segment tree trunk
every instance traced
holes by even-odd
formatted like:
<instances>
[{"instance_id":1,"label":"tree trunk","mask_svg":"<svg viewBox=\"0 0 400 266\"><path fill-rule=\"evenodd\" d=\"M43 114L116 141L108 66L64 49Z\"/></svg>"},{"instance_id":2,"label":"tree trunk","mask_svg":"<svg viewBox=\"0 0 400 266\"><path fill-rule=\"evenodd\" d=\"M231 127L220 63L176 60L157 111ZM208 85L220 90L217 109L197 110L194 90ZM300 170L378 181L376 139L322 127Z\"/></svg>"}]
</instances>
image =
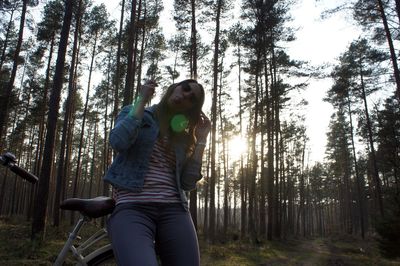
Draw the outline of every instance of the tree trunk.
<instances>
[{"instance_id":1,"label":"tree trunk","mask_svg":"<svg viewBox=\"0 0 400 266\"><path fill-rule=\"evenodd\" d=\"M358 170L358 166L356 154L353 130L352 113L350 100L348 97L348 109L350 124L351 141L353 154L353 160L357 186L358 202L359 211L360 219L361 235L363 239L365 238L365 234L364 215L364 191L360 175Z\"/></svg>"},{"instance_id":2,"label":"tree trunk","mask_svg":"<svg viewBox=\"0 0 400 266\"><path fill-rule=\"evenodd\" d=\"M221 86L219 86L218 101L218 107L219 111L220 127L222 146L222 154L221 152L222 159L222 163L223 167L222 171L222 175L224 178L224 190L223 213L223 228L222 228L224 240L225 240L227 236L227 232L229 224L229 208L228 201L229 191L228 168L227 164L228 164L227 154L226 143L227 136L226 136L224 128L225 118L223 114L222 105L222 101L221 97L222 95L222 91ZM222 80L221 79L220 84L222 84Z\"/></svg>"},{"instance_id":3,"label":"tree trunk","mask_svg":"<svg viewBox=\"0 0 400 266\"><path fill-rule=\"evenodd\" d=\"M197 79L198 75L197 70L197 39L196 18L196 13L195 0L191 0L192 19L191 20L192 24L191 25L191 64L190 63L191 69L190 75L192 79ZM219 36L219 30L220 16L221 10L222 0L219 0L217 4L217 8L216 29L216 35L218 34Z\"/></svg>"},{"instance_id":4,"label":"tree trunk","mask_svg":"<svg viewBox=\"0 0 400 266\"><path fill-rule=\"evenodd\" d=\"M396 84L396 94L399 101L400 99L400 72L398 67L397 58L396 52L394 46L393 41L386 16L384 9L382 0L377 0L378 5L378 9L381 15L382 21L384 27L387 40L388 43L391 56L391 60L393 65L394 76ZM396 6L397 12L399 6L399 2L400 1L396 0Z\"/></svg>"},{"instance_id":5,"label":"tree trunk","mask_svg":"<svg viewBox=\"0 0 400 266\"><path fill-rule=\"evenodd\" d=\"M92 157L89 176L89 180L90 179L87 197L91 199L92 195L93 180L96 175L95 170L96 161L96 157L97 149L96 151L97 141L97 135L98 137L97 128L97 122L95 121L93 137L92 152ZM86 181L85 184L87 181L86 179ZM90 154L89 152L88 154Z\"/></svg>"},{"instance_id":6,"label":"tree trunk","mask_svg":"<svg viewBox=\"0 0 400 266\"><path fill-rule=\"evenodd\" d=\"M251 153L251 172L249 176L249 196L248 200L249 204L248 209L248 227L250 235L252 241L257 242L256 217L256 181L258 161L256 146L257 133L259 125L258 119L259 117L259 103L260 85L258 81L259 78L257 70L255 77L255 85L256 89L255 94L255 102L253 124L253 128L251 134L251 147L250 145ZM261 56L257 55L257 61L259 62Z\"/></svg>"},{"instance_id":7,"label":"tree trunk","mask_svg":"<svg viewBox=\"0 0 400 266\"><path fill-rule=\"evenodd\" d=\"M25 22L28 0L23 0L20 22L18 38L17 44L14 52L13 59L13 65L11 73L10 79L5 89L4 95L1 95L0 100L0 140L2 140L3 136L5 136L7 131L9 102L13 88L19 61L19 56L22 44ZM2 150L3 143L0 141L0 151Z\"/></svg>"},{"instance_id":8,"label":"tree trunk","mask_svg":"<svg viewBox=\"0 0 400 266\"><path fill-rule=\"evenodd\" d=\"M142 37L140 53L138 66L137 67L138 69L138 73L137 84L135 92L135 96L136 98L140 90L141 84L142 68L144 57L146 37L146 29L145 27L146 23L143 23L142 32ZM138 38L136 38L135 46L135 50L137 49L138 43ZM150 79L155 80L156 78L154 77L150 77ZM139 32L137 29L137 36L139 36ZM136 64L136 59L135 61L135 66ZM144 21L146 18L145 16ZM145 15L146 17L146 12Z\"/></svg>"},{"instance_id":9,"label":"tree trunk","mask_svg":"<svg viewBox=\"0 0 400 266\"><path fill-rule=\"evenodd\" d=\"M362 90L362 96L363 100L367 126L371 157L372 164L373 170L372 168L375 186L375 190L376 200L377 201L380 214L383 218L384 214L384 211L382 195L381 188L381 181L379 177L379 173L378 168L375 152L373 137L371 121L370 120L367 102L366 96L365 87L362 71L362 68L360 71L361 88Z\"/></svg>"},{"instance_id":10,"label":"tree trunk","mask_svg":"<svg viewBox=\"0 0 400 266\"><path fill-rule=\"evenodd\" d=\"M60 218L60 212L59 208L61 200L61 195L62 187L64 183L63 181L65 178L64 171L65 155L67 138L69 121L71 115L71 111L73 103L74 96L75 66L77 60L78 46L79 33L80 29L81 17L81 12L82 0L80 0L78 4L75 27L73 48L72 49L72 54L69 72L68 95L66 101L66 106L63 123L62 136L57 170L56 183L56 189L55 193L54 206L53 225L58 227Z\"/></svg>"},{"instance_id":11,"label":"tree trunk","mask_svg":"<svg viewBox=\"0 0 400 266\"><path fill-rule=\"evenodd\" d=\"M260 215L260 236L265 238L267 233L267 222L266 217L267 215L266 210L267 206L266 202L267 184L267 173L268 169L264 166L265 164L265 137L267 130L267 123L265 113L266 108L262 105L260 112L260 124L261 132L260 144L261 148L260 157L261 172L260 177L260 211L259 209ZM266 102L269 100L266 98L269 82L266 74L264 77L264 85L266 92L264 93L261 89L261 102ZM267 72L266 61L265 54L263 55L264 63L264 71Z\"/></svg>"},{"instance_id":12,"label":"tree trunk","mask_svg":"<svg viewBox=\"0 0 400 266\"><path fill-rule=\"evenodd\" d=\"M5 61L6 57L6 52L8 44L10 31L11 31L12 21L13 23L14 8L11 12L10 18L9 21L3 43L3 48L1 53L0 64L0 72L2 71L3 65Z\"/></svg>"},{"instance_id":13,"label":"tree trunk","mask_svg":"<svg viewBox=\"0 0 400 266\"><path fill-rule=\"evenodd\" d=\"M134 43L133 53L132 72L128 72L132 77L132 91L132 95L135 95L135 99L139 93L139 91L141 83L140 77L141 73L141 66L144 52L145 42L145 21L143 24L142 46L142 47L140 57L141 63L140 61L140 66L137 66L137 60L138 56L136 55L138 47L139 37L139 28L136 23L135 25L136 25L134 29L135 33L134 34L135 38ZM142 2L143 1L139 0L138 6L137 15L136 15L138 19L139 20L142 10ZM135 80L137 71L137 69L140 74L138 74L138 86L136 90L134 88Z\"/></svg>"},{"instance_id":14,"label":"tree trunk","mask_svg":"<svg viewBox=\"0 0 400 266\"><path fill-rule=\"evenodd\" d=\"M267 101L266 108L266 113L267 135L267 143L268 147L267 152L267 193L268 213L267 236L267 240L272 240L273 232L273 221L274 199L273 195L274 189L274 170L273 147L273 120L272 107L271 109L272 104L271 99L268 92L268 89L266 89L266 97ZM272 89L273 83L272 81L270 86ZM264 75L268 75L267 73Z\"/></svg>"},{"instance_id":15,"label":"tree trunk","mask_svg":"<svg viewBox=\"0 0 400 266\"><path fill-rule=\"evenodd\" d=\"M124 18L125 0L122 0L121 9L120 23L118 37L118 45L117 49L116 68L115 81L114 100L114 105L113 112L114 122L116 118L118 113L119 107L119 98L120 82L121 62L120 64L121 59L122 41L123 26Z\"/></svg>"},{"instance_id":16,"label":"tree trunk","mask_svg":"<svg viewBox=\"0 0 400 266\"><path fill-rule=\"evenodd\" d=\"M196 18L195 13L196 11L195 0L191 0L192 19L191 20L191 56L192 60L190 65L192 66L190 75L192 79L197 79L198 76L197 71L197 39ZM197 229L197 191L196 189L190 192L190 209L191 215L195 223ZM220 20L219 22L221 0L219 0L217 5L216 31L216 35L219 34L219 26ZM214 59L214 71L218 71L215 67L215 57ZM215 74L214 76L214 81L217 82ZM218 48L218 43L214 45ZM218 57L217 59L216 58L218 64Z\"/></svg>"},{"instance_id":17,"label":"tree trunk","mask_svg":"<svg viewBox=\"0 0 400 266\"><path fill-rule=\"evenodd\" d=\"M215 193L216 171L216 139L217 117L218 85L218 60L220 28L220 14L221 10L217 6L216 22L216 26L214 42L213 69L213 93L211 111L212 128L211 153L211 174L209 187L210 189L210 210L209 233L209 237L212 242L216 241L215 240L216 213L215 206ZM194 13L195 11L194 0L192 0L192 47L196 47L196 37L195 18ZM193 67L191 70L191 77L195 78L197 77L197 73L195 60L193 60ZM192 53L197 49L193 49ZM195 58L192 54L192 58Z\"/></svg>"},{"instance_id":18,"label":"tree trunk","mask_svg":"<svg viewBox=\"0 0 400 266\"><path fill-rule=\"evenodd\" d=\"M73 191L72 193L73 197L77 197L78 193L78 185L79 179L81 176L81 165L82 149L84 137L85 127L87 117L88 109L89 98L90 94L91 78L92 77L94 61L96 53L97 39L97 33L95 33L93 46L92 51L91 62L89 70L89 75L87 89L86 99L83 114L82 128L81 130L79 146L78 145L77 163L75 175L73 183ZM75 221L74 222L75 216L75 212L71 212L71 223L72 225Z\"/></svg>"},{"instance_id":19,"label":"tree trunk","mask_svg":"<svg viewBox=\"0 0 400 266\"><path fill-rule=\"evenodd\" d=\"M208 230L207 230L209 227L209 181L208 183L209 178L211 154L211 149L208 149L207 154L206 163L207 161L207 166L205 179L204 186L205 186L204 191L205 196L204 197L204 218L203 229L204 237L207 239L209 239Z\"/></svg>"},{"instance_id":20,"label":"tree trunk","mask_svg":"<svg viewBox=\"0 0 400 266\"><path fill-rule=\"evenodd\" d=\"M239 186L241 203L240 212L240 219L241 223L240 230L240 238L243 240L246 234L247 214L246 202L247 204L246 197L246 192L245 185L246 183L244 171L244 159L242 153L240 156L239 183ZM241 93L242 89L241 82L241 57L240 44L238 44L238 79L239 113L239 127L241 139L243 139L243 128L242 111L241 113L242 107L242 98Z\"/></svg>"},{"instance_id":21,"label":"tree trunk","mask_svg":"<svg viewBox=\"0 0 400 266\"><path fill-rule=\"evenodd\" d=\"M49 191L49 183L52 170L52 166L54 158L54 148L60 100L62 86L63 84L64 70L65 58L72 15L74 5L75 1L65 1L65 11L57 59L55 75L54 76L53 88L51 94L49 108L49 113L47 123L47 131L44 152L44 156L38 187L38 192L35 201L34 209L35 209L32 226L32 239L43 238L45 226L47 206Z\"/></svg>"},{"instance_id":22,"label":"tree trunk","mask_svg":"<svg viewBox=\"0 0 400 266\"><path fill-rule=\"evenodd\" d=\"M106 174L110 161L109 162L111 151L110 153L110 148L108 140L108 136L109 132L108 127L108 118L109 114L108 113L110 94L111 94L110 89L112 85L111 84L111 75L112 69L111 64L112 54L110 50L108 57L108 63L107 80L106 97L105 108L106 106L104 117L104 126L103 137L104 141L103 142L103 154L102 167L102 171L101 175L103 176ZM104 188L103 189L103 195L108 195L108 194ZM95 176L91 176L92 179ZM100 183L97 185L100 186ZM91 189L90 192L91 194Z\"/></svg>"},{"instance_id":23,"label":"tree trunk","mask_svg":"<svg viewBox=\"0 0 400 266\"><path fill-rule=\"evenodd\" d=\"M47 64L46 73L43 96L42 105L40 108L40 120L39 125L38 144L38 148L36 151L36 155L35 168L34 173L38 176L40 176L40 169L42 164L43 156L43 147L44 149L43 141L44 143L45 124L46 113L48 108L48 94L50 83L51 64L52 60L55 40L55 36L53 35L51 40L49 52L49 56Z\"/></svg>"},{"instance_id":24,"label":"tree trunk","mask_svg":"<svg viewBox=\"0 0 400 266\"><path fill-rule=\"evenodd\" d=\"M136 0L132 0L132 2L129 31L128 36L128 47L127 68L125 80L125 86L124 93L123 106L125 106L131 104L133 99L133 78L132 73L134 73L133 56L134 58L134 41L136 37L134 33L135 33L136 29Z\"/></svg>"}]
</instances>

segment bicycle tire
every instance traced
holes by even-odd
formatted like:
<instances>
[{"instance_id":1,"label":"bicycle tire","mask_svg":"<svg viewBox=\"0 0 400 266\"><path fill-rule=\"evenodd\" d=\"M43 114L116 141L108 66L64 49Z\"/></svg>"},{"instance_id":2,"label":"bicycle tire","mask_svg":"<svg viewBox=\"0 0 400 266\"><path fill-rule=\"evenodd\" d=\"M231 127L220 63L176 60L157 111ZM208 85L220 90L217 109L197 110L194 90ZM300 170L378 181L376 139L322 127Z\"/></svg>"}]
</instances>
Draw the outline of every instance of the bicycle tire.
<instances>
[{"instance_id":1,"label":"bicycle tire","mask_svg":"<svg viewBox=\"0 0 400 266\"><path fill-rule=\"evenodd\" d=\"M88 266L100 266L113 265L117 265L117 263L115 261L114 252L113 254L112 248L101 253L94 257L89 261L87 263Z\"/></svg>"}]
</instances>

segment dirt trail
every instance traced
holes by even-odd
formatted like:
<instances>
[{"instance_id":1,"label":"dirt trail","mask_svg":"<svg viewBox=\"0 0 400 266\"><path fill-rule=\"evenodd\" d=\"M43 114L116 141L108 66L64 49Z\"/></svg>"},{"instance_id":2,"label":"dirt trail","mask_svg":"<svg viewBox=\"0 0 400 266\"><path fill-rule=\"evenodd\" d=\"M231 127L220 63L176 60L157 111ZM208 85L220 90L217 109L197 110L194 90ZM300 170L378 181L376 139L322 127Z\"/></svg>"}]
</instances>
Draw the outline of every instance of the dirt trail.
<instances>
[{"instance_id":1,"label":"dirt trail","mask_svg":"<svg viewBox=\"0 0 400 266\"><path fill-rule=\"evenodd\" d=\"M308 257L305 261L298 265L310 266L317 265L336 266L340 266L345 265L344 261L339 254L339 250L331 245L326 240L316 239L317 240L303 241L300 249L309 250L312 255Z\"/></svg>"},{"instance_id":2,"label":"dirt trail","mask_svg":"<svg viewBox=\"0 0 400 266\"><path fill-rule=\"evenodd\" d=\"M293 248L292 254L289 258L281 259L274 259L270 261L266 262L265 266L284 266L288 265L303 266L339 266L350 265L345 263L343 259L340 255L340 251L335 247L328 243L327 241L319 239L311 239L309 240L304 240L296 242L296 244Z\"/></svg>"}]
</instances>

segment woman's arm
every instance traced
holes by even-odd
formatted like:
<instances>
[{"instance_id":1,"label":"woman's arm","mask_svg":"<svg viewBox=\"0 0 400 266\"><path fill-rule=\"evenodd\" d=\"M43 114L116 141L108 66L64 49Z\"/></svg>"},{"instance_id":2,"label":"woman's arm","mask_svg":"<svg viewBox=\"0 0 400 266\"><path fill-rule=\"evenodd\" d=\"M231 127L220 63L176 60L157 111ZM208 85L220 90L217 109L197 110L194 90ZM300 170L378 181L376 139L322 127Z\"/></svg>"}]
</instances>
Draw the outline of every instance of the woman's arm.
<instances>
[{"instance_id":1,"label":"woman's arm","mask_svg":"<svg viewBox=\"0 0 400 266\"><path fill-rule=\"evenodd\" d=\"M138 119L129 115L128 115L132 109L131 105L123 107L116 120L115 127L111 130L109 140L111 147L118 152L126 150L134 143L137 137L140 123L141 123L141 119Z\"/></svg>"},{"instance_id":2,"label":"woman's arm","mask_svg":"<svg viewBox=\"0 0 400 266\"><path fill-rule=\"evenodd\" d=\"M191 156L187 161L183 173L181 183L182 189L187 190L191 190L195 189L197 181L198 181L202 178L201 171L202 159L207 140L207 137L210 131L211 127L211 123L209 119L202 113L198 124L195 130L196 142L194 150Z\"/></svg>"},{"instance_id":3,"label":"woman's arm","mask_svg":"<svg viewBox=\"0 0 400 266\"><path fill-rule=\"evenodd\" d=\"M146 105L150 100L153 96L155 91L155 87L157 86L156 82L150 80L145 82L145 84L141 86L141 89L139 95L132 105L132 107L129 113L129 116L134 117L138 119L142 118L144 114L144 110Z\"/></svg>"},{"instance_id":4,"label":"woman's arm","mask_svg":"<svg viewBox=\"0 0 400 266\"><path fill-rule=\"evenodd\" d=\"M151 98L154 93L156 83L152 81L147 81L141 88L139 96L132 105L126 106L122 109L118 116L116 120L115 127L111 130L110 135L110 143L113 149L119 152L126 150L133 145L136 140L140 126L141 121L143 117L144 113L145 106Z\"/></svg>"},{"instance_id":5,"label":"woman's arm","mask_svg":"<svg viewBox=\"0 0 400 266\"><path fill-rule=\"evenodd\" d=\"M188 191L192 190L196 188L196 184L202 177L201 171L202 163L202 155L204 151L205 145L199 145L201 146L196 146L193 153L191 157L187 159L185 165L183 169L181 180L181 186L183 190Z\"/></svg>"}]
</instances>

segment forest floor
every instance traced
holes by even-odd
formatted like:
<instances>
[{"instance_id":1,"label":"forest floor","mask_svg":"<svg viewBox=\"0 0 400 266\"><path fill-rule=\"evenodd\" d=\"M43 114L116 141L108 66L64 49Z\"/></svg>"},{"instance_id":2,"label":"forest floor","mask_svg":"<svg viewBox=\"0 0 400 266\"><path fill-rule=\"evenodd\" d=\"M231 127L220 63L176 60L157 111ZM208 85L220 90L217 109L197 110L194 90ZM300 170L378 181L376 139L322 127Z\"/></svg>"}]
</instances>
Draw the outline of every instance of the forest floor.
<instances>
[{"instance_id":1,"label":"forest floor","mask_svg":"<svg viewBox=\"0 0 400 266\"><path fill-rule=\"evenodd\" d=\"M237 265L278 266L285 266L289 265L300 266L355 266L360 265L365 266L374 265L384 266L395 265L400 266L400 258L396 259L383 258L380 254L376 240L370 239L366 240L358 239L350 236L342 237L295 239L280 241L271 241L258 245L251 245L247 244L233 243L209 246L202 250L202 265L213 266Z\"/></svg>"},{"instance_id":2,"label":"forest floor","mask_svg":"<svg viewBox=\"0 0 400 266\"><path fill-rule=\"evenodd\" d=\"M400 258L390 259L382 257L379 252L376 241L371 238L367 240L347 236L342 237L295 239L280 241L269 241L255 245L238 241L233 241L215 244L208 244L200 238L200 243L202 266L244 266L248 265L267 266L293 265L298 266L340 266L344 265L355 266L360 265L364 266L373 265L391 266L400 265ZM25 265L51 265L65 240L68 230L68 226L63 226L57 229L49 226L46 235L46 241L39 245L33 245L29 238L30 230L29 223L14 219L0 218L0 265L8 266ZM88 231L97 230L98 226L92 226ZM73 265L71 260L65 265Z\"/></svg>"}]
</instances>

